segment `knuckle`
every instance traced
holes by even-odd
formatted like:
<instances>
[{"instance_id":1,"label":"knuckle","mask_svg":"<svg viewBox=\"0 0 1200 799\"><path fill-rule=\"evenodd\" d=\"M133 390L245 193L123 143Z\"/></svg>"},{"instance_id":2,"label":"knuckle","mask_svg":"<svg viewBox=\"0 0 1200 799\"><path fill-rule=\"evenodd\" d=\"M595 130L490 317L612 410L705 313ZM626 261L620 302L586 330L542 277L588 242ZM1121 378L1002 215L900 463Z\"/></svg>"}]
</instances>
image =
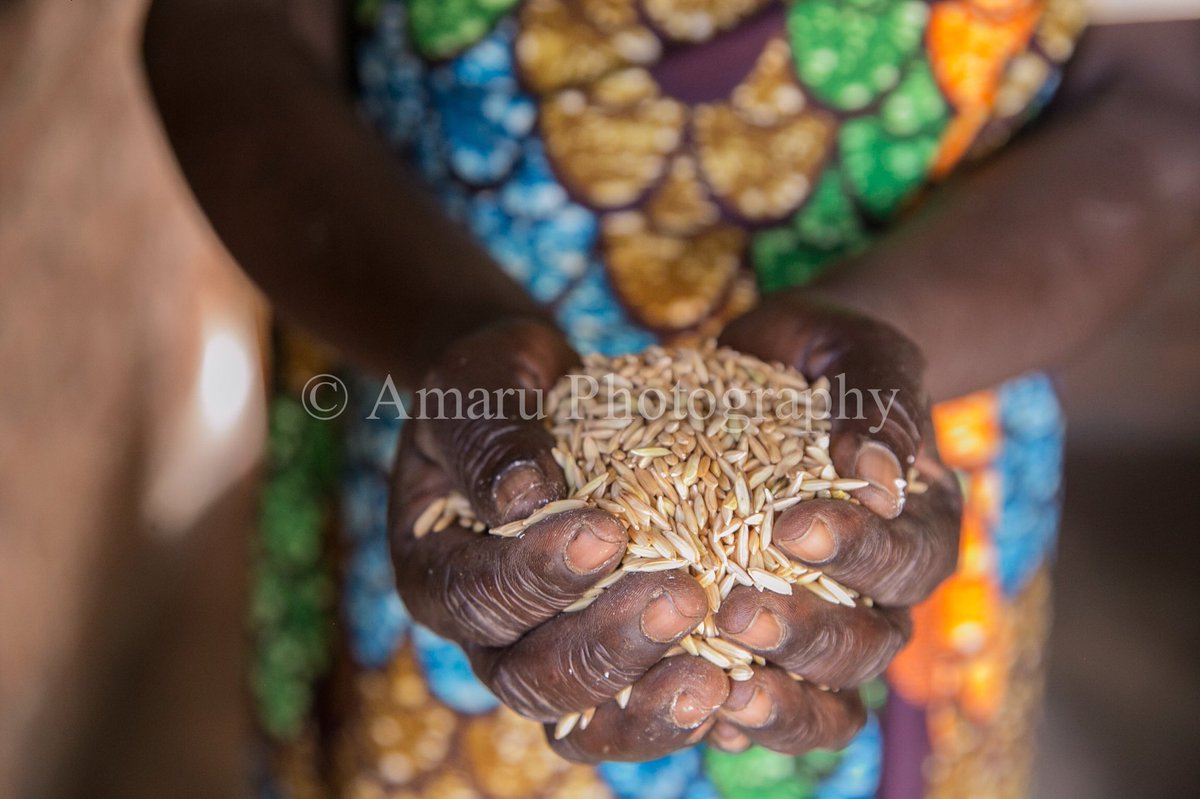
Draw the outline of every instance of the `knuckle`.
<instances>
[{"instance_id":1,"label":"knuckle","mask_svg":"<svg viewBox=\"0 0 1200 799\"><path fill-rule=\"evenodd\" d=\"M781 659L782 664L791 671L798 673L809 679L816 679L816 673L824 670L825 666L835 658L840 646L840 632L830 624L818 623L810 629L810 633L804 643L794 649Z\"/></svg>"},{"instance_id":2,"label":"knuckle","mask_svg":"<svg viewBox=\"0 0 1200 799\"><path fill-rule=\"evenodd\" d=\"M930 588L929 593L953 574L957 567L958 554L957 535L948 539L946 545L939 547L936 555L933 559L933 564L930 570L932 584Z\"/></svg>"},{"instance_id":3,"label":"knuckle","mask_svg":"<svg viewBox=\"0 0 1200 799\"><path fill-rule=\"evenodd\" d=\"M890 612L887 619L890 641L891 656L894 657L911 639L913 632L912 613L905 608L900 610Z\"/></svg>"},{"instance_id":4,"label":"knuckle","mask_svg":"<svg viewBox=\"0 0 1200 799\"><path fill-rule=\"evenodd\" d=\"M909 556L898 563L894 571L891 588L892 599L901 604L911 604L925 598L932 589L934 584L933 575L936 553L930 537L923 530L908 536Z\"/></svg>"},{"instance_id":5,"label":"knuckle","mask_svg":"<svg viewBox=\"0 0 1200 799\"><path fill-rule=\"evenodd\" d=\"M911 628L887 621L883 621L878 629L870 636L869 649L861 659L859 668L854 673L851 681L846 685L859 685L880 675L908 641Z\"/></svg>"},{"instance_id":6,"label":"knuckle","mask_svg":"<svg viewBox=\"0 0 1200 799\"><path fill-rule=\"evenodd\" d=\"M900 607L909 606L918 603L928 596L932 589L926 586L924 578L920 578L915 582L911 575L912 570L904 569L889 575L878 582L878 587L873 596L876 603L889 607Z\"/></svg>"},{"instance_id":7,"label":"knuckle","mask_svg":"<svg viewBox=\"0 0 1200 799\"><path fill-rule=\"evenodd\" d=\"M953 534L949 535L939 535L936 528L925 528L917 531L913 537L913 554L907 576L907 604L914 604L925 599L947 578L954 572L957 564L957 536Z\"/></svg>"},{"instance_id":8,"label":"knuckle","mask_svg":"<svg viewBox=\"0 0 1200 799\"><path fill-rule=\"evenodd\" d=\"M772 748L790 755L799 756L818 748L838 749L838 744L843 735L834 722L823 712L809 712L807 723L788 722L790 726L783 734L777 737L776 744Z\"/></svg>"},{"instance_id":9,"label":"knuckle","mask_svg":"<svg viewBox=\"0 0 1200 799\"><path fill-rule=\"evenodd\" d=\"M562 655L541 660L536 664L529 663L527 658L521 658L521 664L507 663L497 672L497 692L506 703L525 715L552 720L562 713L597 704L613 694L619 686L632 682L637 675L631 675L619 665L615 650L602 644L592 643L585 646L569 649Z\"/></svg>"},{"instance_id":10,"label":"knuckle","mask_svg":"<svg viewBox=\"0 0 1200 799\"><path fill-rule=\"evenodd\" d=\"M515 610L520 610L531 616L541 617L547 616L577 599L578 595L562 584L556 573L548 564L549 558L527 558L498 573L495 593L489 592L479 600L513 605Z\"/></svg>"},{"instance_id":11,"label":"knuckle","mask_svg":"<svg viewBox=\"0 0 1200 799\"><path fill-rule=\"evenodd\" d=\"M858 685L876 676L883 671L905 641L902 631L893 625L886 623L875 624L847 623L845 619L832 619L817 628L810 644L788 667L817 684L840 688Z\"/></svg>"},{"instance_id":12,"label":"knuckle","mask_svg":"<svg viewBox=\"0 0 1200 799\"><path fill-rule=\"evenodd\" d=\"M867 420L878 425L878 431L872 434L880 440L895 454L902 464L911 457L915 457L920 447L921 437L917 426L913 421L907 407L912 402L910 397L898 397L882 418L871 419ZM873 416L880 417L878 413L873 408Z\"/></svg>"},{"instance_id":13,"label":"knuckle","mask_svg":"<svg viewBox=\"0 0 1200 799\"><path fill-rule=\"evenodd\" d=\"M625 665L617 650L603 642L593 641L578 649L571 658L568 667L573 675L576 683L602 696L607 696L620 687L630 683L640 675L640 671Z\"/></svg>"},{"instance_id":14,"label":"knuckle","mask_svg":"<svg viewBox=\"0 0 1200 799\"><path fill-rule=\"evenodd\" d=\"M454 425L451 443L458 468L475 480L485 479L512 461L514 440L520 435L520 426L513 420L491 419L477 419Z\"/></svg>"},{"instance_id":15,"label":"knuckle","mask_svg":"<svg viewBox=\"0 0 1200 799\"><path fill-rule=\"evenodd\" d=\"M838 750L845 748L864 726L866 721L865 711L858 705L850 706L844 703L832 704L826 713L819 714L826 721L821 726L821 747Z\"/></svg>"},{"instance_id":16,"label":"knuckle","mask_svg":"<svg viewBox=\"0 0 1200 799\"><path fill-rule=\"evenodd\" d=\"M866 721L865 711L860 703L838 699L836 694L823 693L816 696L810 695L804 722L790 721L788 731L781 737L787 753L799 755L817 748L839 750L845 747L862 728Z\"/></svg>"},{"instance_id":17,"label":"knuckle","mask_svg":"<svg viewBox=\"0 0 1200 799\"><path fill-rule=\"evenodd\" d=\"M494 671L489 687L507 706L520 715L537 721L548 722L554 721L566 708L555 704L549 697L546 691L546 682L531 669L516 667L508 661L502 661Z\"/></svg>"},{"instance_id":18,"label":"knuckle","mask_svg":"<svg viewBox=\"0 0 1200 799\"><path fill-rule=\"evenodd\" d=\"M886 587L897 571L904 568L907 558L899 543L882 521L874 518L860 519L852 520L855 529L853 535L847 536L850 541L843 568L846 580L854 585L876 592L881 584ZM877 600L882 600L881 596L872 596Z\"/></svg>"},{"instance_id":19,"label":"knuckle","mask_svg":"<svg viewBox=\"0 0 1200 799\"><path fill-rule=\"evenodd\" d=\"M880 552L878 556L872 598L885 606L907 606L924 600L954 570L957 551L925 527L914 530L895 529L881 537Z\"/></svg>"},{"instance_id":20,"label":"knuckle","mask_svg":"<svg viewBox=\"0 0 1200 799\"><path fill-rule=\"evenodd\" d=\"M536 569L502 569L493 572L485 579L464 578L456 579L448 575L444 583L443 597L447 610L457 621L472 641L490 646L501 646L513 643L531 627L548 617L571 601L570 597L544 573Z\"/></svg>"},{"instance_id":21,"label":"knuckle","mask_svg":"<svg viewBox=\"0 0 1200 799\"><path fill-rule=\"evenodd\" d=\"M770 750L786 755L797 757L801 756L816 748L817 744L811 742L811 732L807 730L802 731L796 730L789 730L789 732L762 742Z\"/></svg>"},{"instance_id":22,"label":"knuckle","mask_svg":"<svg viewBox=\"0 0 1200 799\"><path fill-rule=\"evenodd\" d=\"M488 646L503 646L517 639L520 633L510 612L498 604L480 602L479 581L466 579L454 580L448 576L442 583L441 599L449 616L454 619L460 628L462 636L471 641Z\"/></svg>"}]
</instances>

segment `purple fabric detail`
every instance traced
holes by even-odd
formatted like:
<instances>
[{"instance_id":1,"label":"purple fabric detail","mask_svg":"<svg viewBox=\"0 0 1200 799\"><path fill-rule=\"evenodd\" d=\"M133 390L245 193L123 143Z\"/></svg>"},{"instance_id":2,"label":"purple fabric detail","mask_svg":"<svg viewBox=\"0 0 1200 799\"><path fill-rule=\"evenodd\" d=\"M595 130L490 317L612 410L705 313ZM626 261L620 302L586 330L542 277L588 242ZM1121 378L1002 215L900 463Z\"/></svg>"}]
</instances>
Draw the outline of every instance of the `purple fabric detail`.
<instances>
[{"instance_id":1,"label":"purple fabric detail","mask_svg":"<svg viewBox=\"0 0 1200 799\"><path fill-rule=\"evenodd\" d=\"M923 799L925 785L923 766L931 751L931 747L927 732L925 711L899 697L895 690L890 690L882 718L884 733L884 760L879 799Z\"/></svg>"},{"instance_id":2,"label":"purple fabric detail","mask_svg":"<svg viewBox=\"0 0 1200 799\"><path fill-rule=\"evenodd\" d=\"M757 16L729 31L717 35L707 41L694 44L663 42L668 49L650 71L664 93L686 104L695 104L724 100L752 69L767 43L774 36L785 34L786 12L782 5L775 4L769 7Z\"/></svg>"}]
</instances>

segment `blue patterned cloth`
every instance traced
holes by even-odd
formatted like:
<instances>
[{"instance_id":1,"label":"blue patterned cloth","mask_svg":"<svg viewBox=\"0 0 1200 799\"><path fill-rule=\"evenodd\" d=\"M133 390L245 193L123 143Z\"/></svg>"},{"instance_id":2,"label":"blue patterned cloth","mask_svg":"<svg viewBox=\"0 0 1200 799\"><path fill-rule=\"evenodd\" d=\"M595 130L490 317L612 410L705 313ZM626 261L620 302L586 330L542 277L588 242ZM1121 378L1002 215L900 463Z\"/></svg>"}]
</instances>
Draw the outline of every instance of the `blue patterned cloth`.
<instances>
[{"instance_id":1,"label":"blue patterned cloth","mask_svg":"<svg viewBox=\"0 0 1200 799\"><path fill-rule=\"evenodd\" d=\"M634 322L618 300L596 250L598 215L571 200L549 164L537 129L535 103L522 91L512 53L514 22L503 20L484 38L447 61L429 63L413 55L405 27L405 4L399 0L382 0L376 22L359 50L361 109L393 146L407 154L439 196L447 212L464 223L507 273L552 310L573 345L581 351L613 355L641 350L656 341L655 334ZM396 592L387 541L386 517L388 476L400 424L387 420L365 420L371 406L349 416L342 518L347 556L345 609L353 654L366 667L383 668L408 634L432 692L448 706L468 715L489 712L498 700L474 677L462 649L411 621ZM996 541L1003 587L1010 596L1020 589L1053 548L1062 454L1062 419L1049 379L1037 375L1007 384L1000 391L1004 442L997 468L1001 476L1002 502ZM704 749L697 746L648 763L603 763L598 771L617 799L716 799L723 794L704 774ZM879 788L883 738L874 713L865 727L816 786L818 799L867 799ZM375 401L379 385L363 381L351 393ZM795 770L797 763L780 761L783 767Z\"/></svg>"},{"instance_id":2,"label":"blue patterned cloth","mask_svg":"<svg viewBox=\"0 0 1200 799\"><path fill-rule=\"evenodd\" d=\"M995 467L1000 476L1002 488L1000 513L994 537L998 555L1001 586L1008 596L1014 596L1053 552L1060 515L1060 500L1065 430L1061 409L1051 380L1043 375L1033 375L1003 384L998 390L1003 442Z\"/></svg>"}]
</instances>

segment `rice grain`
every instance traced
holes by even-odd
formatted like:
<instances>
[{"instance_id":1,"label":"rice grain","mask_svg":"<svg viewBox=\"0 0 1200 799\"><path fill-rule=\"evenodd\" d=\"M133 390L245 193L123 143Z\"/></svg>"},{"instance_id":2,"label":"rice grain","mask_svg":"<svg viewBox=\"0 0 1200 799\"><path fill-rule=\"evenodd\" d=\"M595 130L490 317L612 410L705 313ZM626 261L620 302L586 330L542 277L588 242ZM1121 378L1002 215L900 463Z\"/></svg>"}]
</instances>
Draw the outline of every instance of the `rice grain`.
<instances>
[{"instance_id":1,"label":"rice grain","mask_svg":"<svg viewBox=\"0 0 1200 799\"><path fill-rule=\"evenodd\" d=\"M777 514L818 496L854 502L849 493L868 486L867 481L839 477L829 454L831 424L804 394L811 388L800 372L708 343L697 349L652 347L637 355L585 357L583 373L605 388L592 397L574 401L568 376L546 394L546 424L556 443L551 453L563 470L568 498L548 503L526 518L490 529L492 536L519 537L532 524L559 513L593 506L612 514L627 527L630 539L621 565L564 610L576 613L602 598L605 591L628 573L682 570L698 580L708 597L709 614L667 654L699 656L725 670L733 680L748 680L764 659L721 637L714 617L736 584L790 596L801 585L826 602L850 607L872 603L827 575L794 562L773 545ZM414 535L422 536L454 522L482 530L465 497L454 494L431 503L414 522ZM633 411L641 392L660 392L669 399L677 388L707 390L705 402L665 407L659 418L643 418ZM561 716L553 733L558 740L589 724L595 707ZM626 686L613 697L621 709L627 706L633 686ZM918 484L916 473L908 474L910 488ZM762 415L751 417L745 410L752 407ZM828 389L828 380L811 385Z\"/></svg>"}]
</instances>

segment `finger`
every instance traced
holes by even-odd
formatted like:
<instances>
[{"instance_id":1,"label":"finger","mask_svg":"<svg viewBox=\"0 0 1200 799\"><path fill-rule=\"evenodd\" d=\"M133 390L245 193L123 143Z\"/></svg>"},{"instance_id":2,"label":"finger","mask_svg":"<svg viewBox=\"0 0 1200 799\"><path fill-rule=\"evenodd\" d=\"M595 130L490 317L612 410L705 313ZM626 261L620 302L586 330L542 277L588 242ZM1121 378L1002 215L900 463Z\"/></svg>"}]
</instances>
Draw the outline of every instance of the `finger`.
<instances>
[{"instance_id":1,"label":"finger","mask_svg":"<svg viewBox=\"0 0 1200 799\"><path fill-rule=\"evenodd\" d=\"M797 756L817 748L836 750L844 748L865 723L867 714L856 691L834 692L821 690L809 683L795 681L778 668L768 667L754 667L754 674L749 680L732 683L729 696L717 714L718 722L730 724L739 730L753 743L780 753Z\"/></svg>"},{"instance_id":2,"label":"finger","mask_svg":"<svg viewBox=\"0 0 1200 799\"><path fill-rule=\"evenodd\" d=\"M774 544L794 559L818 568L839 582L884 605L911 605L924 599L956 568L962 503L958 482L950 472L922 476L929 481L927 492L910 496L904 513L891 521L852 503L834 500L813 500L800 503L778 517L774 529Z\"/></svg>"},{"instance_id":3,"label":"finger","mask_svg":"<svg viewBox=\"0 0 1200 799\"><path fill-rule=\"evenodd\" d=\"M449 489L445 475L404 442L398 457L399 476L393 509L392 546L398 589L410 613L422 623L451 640L491 646L506 645L566 608L618 565L627 545L627 529L609 514L596 509L582 509L556 514L530 526L519 538L503 538L474 532L456 525L418 538L413 535L413 522L424 509Z\"/></svg>"},{"instance_id":4,"label":"finger","mask_svg":"<svg viewBox=\"0 0 1200 799\"><path fill-rule=\"evenodd\" d=\"M537 322L516 322L486 329L457 343L443 358L443 365L429 375L426 392L417 396L425 417L418 421L417 441L422 451L450 474L454 483L466 494L477 514L491 527L527 516L541 505L560 498L566 493L561 470L550 454L555 441L538 417L541 393L552 387L557 379L578 363L578 357L557 330Z\"/></svg>"},{"instance_id":5,"label":"finger","mask_svg":"<svg viewBox=\"0 0 1200 799\"><path fill-rule=\"evenodd\" d=\"M770 662L819 686L842 688L857 686L882 673L911 635L911 620L907 610L860 606L852 608L832 604L803 589L790 596L739 586L724 600L716 618L717 626L723 636L762 656Z\"/></svg>"},{"instance_id":6,"label":"finger","mask_svg":"<svg viewBox=\"0 0 1200 799\"><path fill-rule=\"evenodd\" d=\"M735 725L718 719L707 736L707 742L715 748L728 753L739 753L749 748L753 743L748 736Z\"/></svg>"},{"instance_id":7,"label":"finger","mask_svg":"<svg viewBox=\"0 0 1200 799\"><path fill-rule=\"evenodd\" d=\"M733 322L722 335L722 342L760 357L789 364L812 380L823 376L829 380L832 418L831 456L840 477L864 479L870 484L854 493L862 504L885 518L894 518L902 511L905 498L903 480L919 451L929 403L921 382L925 364L918 348L894 327L856 313L797 299L793 294L766 300L759 309Z\"/></svg>"},{"instance_id":8,"label":"finger","mask_svg":"<svg viewBox=\"0 0 1200 799\"><path fill-rule=\"evenodd\" d=\"M681 638L702 620L707 610L707 596L695 580L678 572L634 573L622 578L588 607L576 613L563 614L538 627L506 649L469 648L468 652L477 675L501 700L523 716L545 722L554 721L567 712L593 707L616 695L619 690L637 681Z\"/></svg>"},{"instance_id":9,"label":"finger","mask_svg":"<svg viewBox=\"0 0 1200 799\"><path fill-rule=\"evenodd\" d=\"M862 505L885 519L896 518L903 510L907 499L906 464L911 464L909 453L914 452L919 445L921 439L908 431L915 428L901 406L897 404L874 432L856 420L834 420L830 443L830 455L840 478L865 480L867 485L852 492Z\"/></svg>"},{"instance_id":10,"label":"finger","mask_svg":"<svg viewBox=\"0 0 1200 799\"><path fill-rule=\"evenodd\" d=\"M894 328L872 320L865 320L851 326L844 351L830 362L824 374L832 381L831 396L834 400L830 454L840 477L866 480L868 485L853 494L866 507L885 518L894 518L903 511L905 500L905 478L909 466L915 463L922 439L920 423L929 416L928 400L921 383L925 363L916 346Z\"/></svg>"},{"instance_id":11,"label":"finger","mask_svg":"<svg viewBox=\"0 0 1200 799\"><path fill-rule=\"evenodd\" d=\"M681 655L662 660L634 685L626 707L623 711L615 701L608 701L598 707L585 729L576 728L560 741L554 738L555 724L547 724L547 734L553 748L565 758L579 762L592 763L603 761L644 761L658 758L701 740L713 724L715 711L725 702L729 692L729 680L719 668L700 658Z\"/></svg>"}]
</instances>

